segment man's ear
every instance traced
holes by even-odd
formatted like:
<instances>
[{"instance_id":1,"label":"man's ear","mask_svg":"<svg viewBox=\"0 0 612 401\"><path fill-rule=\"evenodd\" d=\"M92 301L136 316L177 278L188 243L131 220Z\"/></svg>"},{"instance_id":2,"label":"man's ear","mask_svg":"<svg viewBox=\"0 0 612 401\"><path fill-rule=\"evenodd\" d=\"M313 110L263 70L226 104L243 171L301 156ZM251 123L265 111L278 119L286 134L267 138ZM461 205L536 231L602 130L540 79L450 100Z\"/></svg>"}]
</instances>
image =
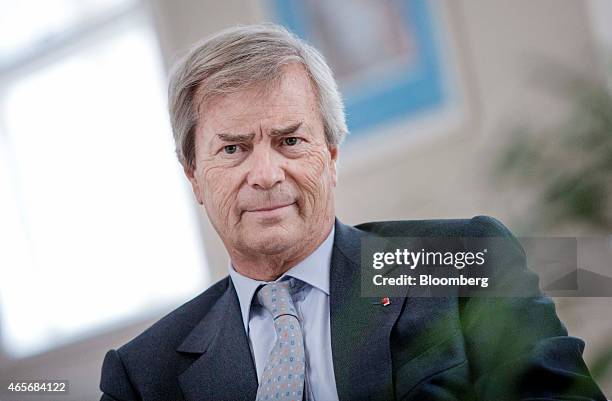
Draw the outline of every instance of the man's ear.
<instances>
[{"instance_id":1,"label":"man's ear","mask_svg":"<svg viewBox=\"0 0 612 401\"><path fill-rule=\"evenodd\" d=\"M330 153L331 159L331 167L332 185L335 187L337 184L337 163L338 155L339 151L338 146L331 146L328 148Z\"/></svg>"},{"instance_id":2,"label":"man's ear","mask_svg":"<svg viewBox=\"0 0 612 401\"><path fill-rule=\"evenodd\" d=\"M196 170L194 165L189 165L186 161L183 165L184 172L191 184L193 192L195 196L198 203L203 205L203 200L199 185L197 176L195 174L195 170Z\"/></svg>"}]
</instances>

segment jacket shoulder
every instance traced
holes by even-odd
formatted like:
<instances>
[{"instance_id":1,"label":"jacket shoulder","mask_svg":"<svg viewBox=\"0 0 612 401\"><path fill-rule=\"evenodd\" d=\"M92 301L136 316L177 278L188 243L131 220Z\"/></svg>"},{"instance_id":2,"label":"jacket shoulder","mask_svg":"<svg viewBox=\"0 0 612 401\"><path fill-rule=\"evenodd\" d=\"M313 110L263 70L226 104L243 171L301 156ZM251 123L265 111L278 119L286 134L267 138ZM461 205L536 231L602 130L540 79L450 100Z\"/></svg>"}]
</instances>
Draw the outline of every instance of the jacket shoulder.
<instances>
[{"instance_id":1,"label":"jacket shoulder","mask_svg":"<svg viewBox=\"0 0 612 401\"><path fill-rule=\"evenodd\" d=\"M165 394L164 399L180 399L178 387L170 385L179 373L189 366L192 361L188 356L180 354L176 350L184 339L205 317L227 290L229 285L229 275L210 287L202 293L171 312L159 320L139 335L115 351L111 350L107 353L103 363L100 384L100 388L106 396L112 399L145 399L144 393L153 394Z\"/></svg>"},{"instance_id":2,"label":"jacket shoulder","mask_svg":"<svg viewBox=\"0 0 612 401\"><path fill-rule=\"evenodd\" d=\"M498 220L492 217L479 215L469 219L441 219L419 220L403 220L370 222L359 224L354 228L370 233L386 237L494 237L512 237L511 232Z\"/></svg>"},{"instance_id":3,"label":"jacket shoulder","mask_svg":"<svg viewBox=\"0 0 612 401\"><path fill-rule=\"evenodd\" d=\"M156 352L163 350L174 351L179 345L184 338L204 317L211 309L219 298L224 294L228 287L229 283L229 276L227 276L210 287L202 293L172 311L160 319L136 337L118 349L118 352L123 355L136 354L153 350Z\"/></svg>"}]
</instances>

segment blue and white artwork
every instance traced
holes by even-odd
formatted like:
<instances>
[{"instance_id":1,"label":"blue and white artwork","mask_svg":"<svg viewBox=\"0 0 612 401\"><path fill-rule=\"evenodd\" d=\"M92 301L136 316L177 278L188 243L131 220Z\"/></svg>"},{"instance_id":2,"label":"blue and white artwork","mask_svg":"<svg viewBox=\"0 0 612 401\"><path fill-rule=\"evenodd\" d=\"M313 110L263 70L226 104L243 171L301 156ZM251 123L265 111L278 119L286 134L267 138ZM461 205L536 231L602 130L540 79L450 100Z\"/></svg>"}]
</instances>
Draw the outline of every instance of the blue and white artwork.
<instances>
[{"instance_id":1,"label":"blue and white artwork","mask_svg":"<svg viewBox=\"0 0 612 401\"><path fill-rule=\"evenodd\" d=\"M433 22L431 6L427 0L273 0L272 4L276 20L320 50L334 71L345 100L349 128L353 136L369 132L379 124L402 119L408 119L443 108L450 99L442 66L438 33Z\"/></svg>"}]
</instances>

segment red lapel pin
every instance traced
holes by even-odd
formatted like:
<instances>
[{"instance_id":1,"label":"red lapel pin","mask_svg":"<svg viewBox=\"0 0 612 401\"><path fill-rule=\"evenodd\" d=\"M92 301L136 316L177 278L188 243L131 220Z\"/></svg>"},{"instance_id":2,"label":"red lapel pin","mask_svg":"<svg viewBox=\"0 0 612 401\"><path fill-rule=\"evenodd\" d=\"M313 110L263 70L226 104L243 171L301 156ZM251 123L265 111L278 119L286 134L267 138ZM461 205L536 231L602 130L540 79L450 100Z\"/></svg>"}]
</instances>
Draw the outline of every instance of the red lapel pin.
<instances>
[{"instance_id":1,"label":"red lapel pin","mask_svg":"<svg viewBox=\"0 0 612 401\"><path fill-rule=\"evenodd\" d=\"M392 303L391 302L389 298L390 297L386 297L382 298L381 302L383 306L387 306Z\"/></svg>"}]
</instances>

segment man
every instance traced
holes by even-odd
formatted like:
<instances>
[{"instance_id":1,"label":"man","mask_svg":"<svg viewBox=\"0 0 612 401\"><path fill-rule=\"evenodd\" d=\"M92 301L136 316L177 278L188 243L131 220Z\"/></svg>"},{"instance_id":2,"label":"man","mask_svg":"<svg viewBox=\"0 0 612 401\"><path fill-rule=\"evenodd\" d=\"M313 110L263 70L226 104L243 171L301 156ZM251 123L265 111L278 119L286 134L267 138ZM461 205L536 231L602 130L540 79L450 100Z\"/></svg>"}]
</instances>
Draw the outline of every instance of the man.
<instances>
[{"instance_id":1,"label":"man","mask_svg":"<svg viewBox=\"0 0 612 401\"><path fill-rule=\"evenodd\" d=\"M541 296L518 298L392 297L376 303L360 294L360 239L379 236L511 237L499 222L483 216L467 220L386 222L350 227L335 219L334 193L339 146L347 132L342 102L331 72L318 52L280 27L268 24L233 28L217 34L192 49L173 71L170 87L170 111L178 156L198 202L202 205L230 256L229 275L122 347L108 352L102 370L102 400L250 400L259 399L306 400L485 400L604 399L581 358L583 342L566 334L550 300ZM506 282L538 290L536 277L526 270L522 251L518 245L497 262L514 266L505 275Z\"/></svg>"}]
</instances>

